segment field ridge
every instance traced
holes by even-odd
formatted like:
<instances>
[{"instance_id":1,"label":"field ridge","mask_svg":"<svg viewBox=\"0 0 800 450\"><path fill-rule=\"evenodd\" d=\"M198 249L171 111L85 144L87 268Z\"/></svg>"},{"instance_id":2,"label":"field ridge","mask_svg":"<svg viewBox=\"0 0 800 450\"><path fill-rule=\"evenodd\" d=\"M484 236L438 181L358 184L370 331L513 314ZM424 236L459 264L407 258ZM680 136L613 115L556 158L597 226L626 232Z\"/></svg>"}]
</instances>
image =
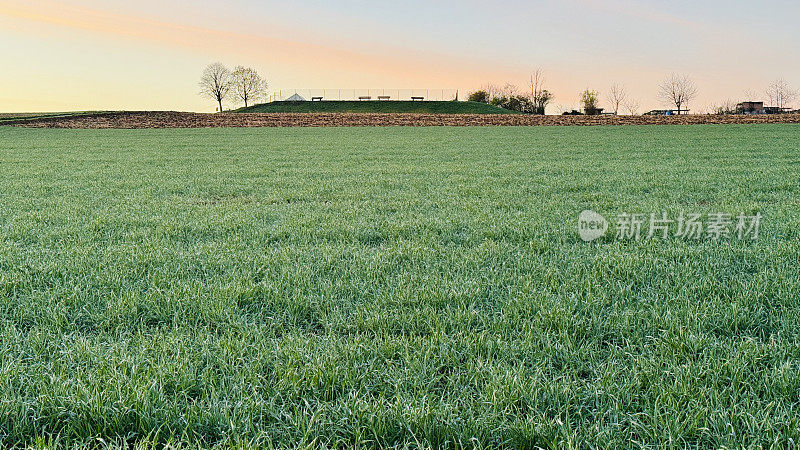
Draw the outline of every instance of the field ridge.
<instances>
[{"instance_id":1,"label":"field ridge","mask_svg":"<svg viewBox=\"0 0 800 450\"><path fill-rule=\"evenodd\" d=\"M229 113L218 114L165 111L157 112L131 111L87 114L64 117L45 117L21 120L8 120L1 124L26 127L49 128L101 129L110 128L132 129L147 128L225 128L248 127L342 127L365 126L591 126L614 125L680 125L727 124L800 123L800 114L766 115L759 116L709 115L665 116L552 116L481 114L367 114L345 113Z\"/></svg>"}]
</instances>

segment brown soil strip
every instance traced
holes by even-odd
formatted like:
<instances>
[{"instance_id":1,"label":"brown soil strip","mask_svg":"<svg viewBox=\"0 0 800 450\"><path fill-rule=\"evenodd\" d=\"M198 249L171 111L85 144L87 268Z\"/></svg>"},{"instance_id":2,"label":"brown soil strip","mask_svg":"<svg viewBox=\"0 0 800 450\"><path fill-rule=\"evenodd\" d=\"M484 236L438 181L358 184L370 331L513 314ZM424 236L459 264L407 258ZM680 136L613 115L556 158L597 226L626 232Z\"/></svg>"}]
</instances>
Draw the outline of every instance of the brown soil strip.
<instances>
[{"instance_id":1,"label":"brown soil strip","mask_svg":"<svg viewBox=\"0 0 800 450\"><path fill-rule=\"evenodd\" d=\"M800 123L800 114L764 115L756 116L732 115L640 116L547 116L511 115L388 114L363 114L317 113L294 114L288 113L250 114L233 113L213 114L177 112L119 112L91 114L69 117L43 118L4 122L2 124L25 127L98 129L111 128L129 129L142 128L200 128L223 127L338 127L361 126L553 126L640 125L744 124L765 123Z\"/></svg>"}]
</instances>

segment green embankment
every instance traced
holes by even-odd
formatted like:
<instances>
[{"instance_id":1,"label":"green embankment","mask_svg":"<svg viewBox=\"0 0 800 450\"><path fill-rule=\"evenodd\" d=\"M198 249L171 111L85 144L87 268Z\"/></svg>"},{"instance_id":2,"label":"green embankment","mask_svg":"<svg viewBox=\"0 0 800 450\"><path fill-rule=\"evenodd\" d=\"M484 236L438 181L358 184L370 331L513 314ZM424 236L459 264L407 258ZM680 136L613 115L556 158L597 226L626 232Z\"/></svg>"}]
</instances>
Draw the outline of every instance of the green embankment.
<instances>
[{"instance_id":1,"label":"green embankment","mask_svg":"<svg viewBox=\"0 0 800 450\"><path fill-rule=\"evenodd\" d=\"M291 102L281 101L261 104L239 109L234 112L243 113L381 113L413 113L436 114L514 114L514 112L494 106L476 102L436 101L373 101L317 101Z\"/></svg>"}]
</instances>

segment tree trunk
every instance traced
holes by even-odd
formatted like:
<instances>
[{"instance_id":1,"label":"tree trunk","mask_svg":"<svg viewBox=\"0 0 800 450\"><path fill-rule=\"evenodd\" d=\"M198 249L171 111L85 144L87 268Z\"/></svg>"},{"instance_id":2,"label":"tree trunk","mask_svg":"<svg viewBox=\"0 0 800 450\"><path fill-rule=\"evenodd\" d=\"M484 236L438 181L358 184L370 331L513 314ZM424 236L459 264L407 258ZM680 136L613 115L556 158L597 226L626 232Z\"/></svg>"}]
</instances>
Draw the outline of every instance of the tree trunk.
<instances>
[{"instance_id":1,"label":"tree trunk","mask_svg":"<svg viewBox=\"0 0 800 450\"><path fill-rule=\"evenodd\" d=\"M222 113L223 111L222 101L223 100L219 99L219 113Z\"/></svg>"}]
</instances>

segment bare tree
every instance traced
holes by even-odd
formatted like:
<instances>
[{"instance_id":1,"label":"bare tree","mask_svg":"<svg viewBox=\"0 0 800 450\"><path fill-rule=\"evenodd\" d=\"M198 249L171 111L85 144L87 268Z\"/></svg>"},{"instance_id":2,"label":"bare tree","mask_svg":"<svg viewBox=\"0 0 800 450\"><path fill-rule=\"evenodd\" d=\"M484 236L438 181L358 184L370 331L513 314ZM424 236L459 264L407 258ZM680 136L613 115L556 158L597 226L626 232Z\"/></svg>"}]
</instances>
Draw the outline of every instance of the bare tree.
<instances>
[{"instance_id":1,"label":"bare tree","mask_svg":"<svg viewBox=\"0 0 800 450\"><path fill-rule=\"evenodd\" d=\"M772 106L774 106L780 109L788 108L791 103L798 95L797 91L793 90L787 82L782 79L778 79L771 84L767 89L767 95Z\"/></svg>"},{"instance_id":2,"label":"bare tree","mask_svg":"<svg viewBox=\"0 0 800 450\"><path fill-rule=\"evenodd\" d=\"M501 90L498 86L492 83L487 83L485 90L487 94L489 104L496 97L500 94Z\"/></svg>"},{"instance_id":3,"label":"bare tree","mask_svg":"<svg viewBox=\"0 0 800 450\"><path fill-rule=\"evenodd\" d=\"M627 111L629 115L634 116L638 115L640 106L638 101L634 99L629 99L631 100L626 101L624 105L626 110Z\"/></svg>"},{"instance_id":4,"label":"bare tree","mask_svg":"<svg viewBox=\"0 0 800 450\"><path fill-rule=\"evenodd\" d=\"M541 68L537 68L531 76L530 83L531 92L530 97L534 105L534 114L544 115L548 103L552 100L553 94L544 88L545 81L544 76L544 72Z\"/></svg>"},{"instance_id":5,"label":"bare tree","mask_svg":"<svg viewBox=\"0 0 800 450\"><path fill-rule=\"evenodd\" d=\"M500 93L506 97L512 97L516 95L517 95L518 90L517 86L509 82L507 82L503 87L500 92Z\"/></svg>"},{"instance_id":6,"label":"bare tree","mask_svg":"<svg viewBox=\"0 0 800 450\"><path fill-rule=\"evenodd\" d=\"M232 87L231 73L222 63L213 63L206 67L200 82L201 94L218 102L219 106L219 112L223 112L223 101L229 93Z\"/></svg>"},{"instance_id":7,"label":"bare tree","mask_svg":"<svg viewBox=\"0 0 800 450\"><path fill-rule=\"evenodd\" d=\"M257 101L263 98L266 93L267 83L254 69L237 66L232 75L232 88L237 98L243 102L246 108L251 101Z\"/></svg>"},{"instance_id":8,"label":"bare tree","mask_svg":"<svg viewBox=\"0 0 800 450\"><path fill-rule=\"evenodd\" d=\"M533 98L543 89L544 81L544 72L540 67L534 70L531 76L529 84L531 91L531 98Z\"/></svg>"},{"instance_id":9,"label":"bare tree","mask_svg":"<svg viewBox=\"0 0 800 450\"><path fill-rule=\"evenodd\" d=\"M723 101L719 104L712 104L709 108L709 114L721 115L725 115L736 114L737 110L737 102L729 99Z\"/></svg>"},{"instance_id":10,"label":"bare tree","mask_svg":"<svg viewBox=\"0 0 800 450\"><path fill-rule=\"evenodd\" d=\"M695 83L687 75L679 75L673 74L665 79L660 86L659 97L668 104L676 106L679 114L683 111L682 107L688 106L688 103L696 97L697 93L697 89Z\"/></svg>"},{"instance_id":11,"label":"bare tree","mask_svg":"<svg viewBox=\"0 0 800 450\"><path fill-rule=\"evenodd\" d=\"M748 90L743 91L744 101L756 101L760 96L756 94L756 92L751 89L746 89Z\"/></svg>"},{"instance_id":12,"label":"bare tree","mask_svg":"<svg viewBox=\"0 0 800 450\"><path fill-rule=\"evenodd\" d=\"M619 113L620 107L624 104L627 99L627 92L624 86L619 84L615 84L611 86L608 95L608 100L609 104L613 107L613 111L616 116Z\"/></svg>"}]
</instances>

